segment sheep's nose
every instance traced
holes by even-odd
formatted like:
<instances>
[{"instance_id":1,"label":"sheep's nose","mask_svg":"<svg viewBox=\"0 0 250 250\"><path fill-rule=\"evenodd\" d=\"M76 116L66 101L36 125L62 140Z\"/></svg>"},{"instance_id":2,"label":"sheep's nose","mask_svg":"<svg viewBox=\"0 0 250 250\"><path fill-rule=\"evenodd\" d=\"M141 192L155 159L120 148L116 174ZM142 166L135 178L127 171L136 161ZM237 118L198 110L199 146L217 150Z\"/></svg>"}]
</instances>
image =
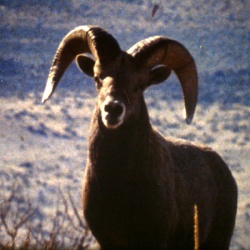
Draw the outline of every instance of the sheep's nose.
<instances>
[{"instance_id":1,"label":"sheep's nose","mask_svg":"<svg viewBox=\"0 0 250 250\"><path fill-rule=\"evenodd\" d=\"M101 107L101 112L102 120L105 126L108 128L114 129L120 126L124 121L126 109L124 103L118 100L114 100L113 98L107 98L106 100Z\"/></svg>"},{"instance_id":2,"label":"sheep's nose","mask_svg":"<svg viewBox=\"0 0 250 250\"><path fill-rule=\"evenodd\" d=\"M111 101L104 106L104 111L108 113L111 117L116 118L114 117L119 117L123 112L123 106L117 101Z\"/></svg>"}]
</instances>

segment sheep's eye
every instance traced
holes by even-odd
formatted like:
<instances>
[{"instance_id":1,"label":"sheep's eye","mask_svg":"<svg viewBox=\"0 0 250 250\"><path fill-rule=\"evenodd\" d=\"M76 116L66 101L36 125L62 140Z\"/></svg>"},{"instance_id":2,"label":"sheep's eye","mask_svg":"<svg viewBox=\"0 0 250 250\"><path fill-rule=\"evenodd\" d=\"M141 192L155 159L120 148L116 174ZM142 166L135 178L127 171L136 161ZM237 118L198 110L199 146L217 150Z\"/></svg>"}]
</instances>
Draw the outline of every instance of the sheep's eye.
<instances>
[{"instance_id":1,"label":"sheep's eye","mask_svg":"<svg viewBox=\"0 0 250 250\"><path fill-rule=\"evenodd\" d=\"M100 77L94 77L94 80L98 89L102 87L102 83L99 78Z\"/></svg>"}]
</instances>

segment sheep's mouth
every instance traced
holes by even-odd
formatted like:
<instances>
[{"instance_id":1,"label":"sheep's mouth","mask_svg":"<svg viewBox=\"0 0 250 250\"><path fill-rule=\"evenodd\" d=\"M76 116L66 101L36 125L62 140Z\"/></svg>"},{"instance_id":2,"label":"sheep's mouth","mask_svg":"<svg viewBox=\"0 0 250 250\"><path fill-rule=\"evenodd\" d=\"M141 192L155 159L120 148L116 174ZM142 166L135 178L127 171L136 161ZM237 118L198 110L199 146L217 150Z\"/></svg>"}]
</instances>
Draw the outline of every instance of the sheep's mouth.
<instances>
[{"instance_id":1,"label":"sheep's mouth","mask_svg":"<svg viewBox=\"0 0 250 250\"><path fill-rule=\"evenodd\" d=\"M115 117L111 116L113 115L107 114L102 118L104 119L102 119L104 124L107 128L114 129L115 129L120 126L123 122L123 118L121 116L117 117Z\"/></svg>"}]
</instances>

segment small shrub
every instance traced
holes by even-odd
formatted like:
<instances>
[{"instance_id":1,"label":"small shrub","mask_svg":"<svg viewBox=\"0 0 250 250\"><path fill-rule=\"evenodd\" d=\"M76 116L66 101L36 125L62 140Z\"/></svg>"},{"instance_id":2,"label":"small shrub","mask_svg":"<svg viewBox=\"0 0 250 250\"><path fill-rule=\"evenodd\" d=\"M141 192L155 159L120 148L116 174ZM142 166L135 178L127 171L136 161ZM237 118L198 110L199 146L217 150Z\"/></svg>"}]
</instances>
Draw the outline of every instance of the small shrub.
<instances>
[{"instance_id":1,"label":"small shrub","mask_svg":"<svg viewBox=\"0 0 250 250\"><path fill-rule=\"evenodd\" d=\"M79 212L72 196L69 192L64 193L59 189L58 201L54 216L52 218L52 226L49 232L46 231L42 216L38 216L40 210L33 203L29 197L22 192L19 188L21 184L17 182L12 185L10 192L5 191L1 188L0 199L0 250L14 250L18 249L23 250L39 250L76 249L88 249L93 242L93 238L85 224L82 217Z\"/></svg>"}]
</instances>

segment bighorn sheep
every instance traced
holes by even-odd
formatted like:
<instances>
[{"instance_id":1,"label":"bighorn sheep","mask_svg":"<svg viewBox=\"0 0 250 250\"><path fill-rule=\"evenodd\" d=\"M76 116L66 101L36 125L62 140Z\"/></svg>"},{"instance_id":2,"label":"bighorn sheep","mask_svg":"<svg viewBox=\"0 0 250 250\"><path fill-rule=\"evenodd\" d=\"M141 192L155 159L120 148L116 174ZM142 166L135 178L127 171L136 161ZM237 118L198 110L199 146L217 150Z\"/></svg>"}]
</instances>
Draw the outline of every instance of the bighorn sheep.
<instances>
[{"instance_id":1,"label":"bighorn sheep","mask_svg":"<svg viewBox=\"0 0 250 250\"><path fill-rule=\"evenodd\" d=\"M97 104L91 122L87 165L85 171L83 190L83 199L84 215L93 234L103 249L193 249L194 244L193 235L193 206L197 204L199 215L199 235L200 249L228 249L234 228L237 203L237 186L229 169L220 156L209 148L178 140L164 139L151 125L143 95L143 91L151 85L163 82L173 70L179 78L183 91L186 113L186 122L191 123L197 102L198 84L196 66L192 57L186 48L178 42L162 36L153 37L143 40L136 44L126 52L121 50L119 45L113 36L101 28L94 26L79 26L66 35L57 49L49 75L42 101L45 102L52 94L65 70L75 58L80 69L89 76L94 77L98 94ZM88 56L82 53L91 53L94 59Z\"/></svg>"}]
</instances>

